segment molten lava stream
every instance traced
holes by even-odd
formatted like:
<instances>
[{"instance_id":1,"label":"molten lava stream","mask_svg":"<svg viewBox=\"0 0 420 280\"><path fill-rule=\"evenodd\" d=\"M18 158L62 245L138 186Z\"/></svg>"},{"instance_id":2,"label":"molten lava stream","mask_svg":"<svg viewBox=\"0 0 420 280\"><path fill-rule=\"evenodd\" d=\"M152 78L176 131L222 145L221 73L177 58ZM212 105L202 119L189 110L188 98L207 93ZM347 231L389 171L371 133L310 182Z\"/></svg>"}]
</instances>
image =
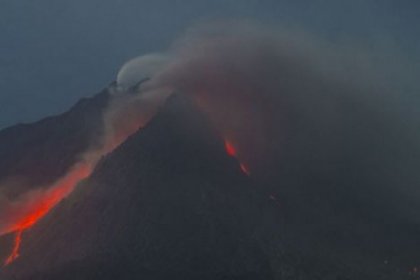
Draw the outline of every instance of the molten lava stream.
<instances>
[{"instance_id":1,"label":"molten lava stream","mask_svg":"<svg viewBox=\"0 0 420 280\"><path fill-rule=\"evenodd\" d=\"M19 251L23 232L34 225L64 198L69 195L80 181L90 176L98 160L103 156L111 152L128 138L132 134L145 125L146 121L142 119L136 119L136 122L123 126L118 126L115 131L109 134L102 149L93 151L89 151L85 154L88 159L78 163L63 177L59 180L45 192L38 192L26 194L23 206L18 209L13 217L14 222L0 233L7 233L14 232L16 233L13 250L3 265L8 265L19 257Z\"/></svg>"},{"instance_id":2,"label":"molten lava stream","mask_svg":"<svg viewBox=\"0 0 420 280\"><path fill-rule=\"evenodd\" d=\"M23 232L34 225L36 223L64 198L70 194L78 183L90 175L96 162L94 159L90 161L82 162L77 164L62 178L46 191L28 195L29 198L24 208L16 215L14 223L9 228L8 232L15 232L15 236L13 250L4 263L5 266L9 265L19 257L19 251ZM112 145L108 145L100 154L107 154L120 144L127 136L120 139L113 139ZM237 152L234 146L229 141L225 141L225 147L226 151L229 156L237 158ZM250 174L246 166L242 163L240 163L240 168L242 172L248 175Z\"/></svg>"},{"instance_id":3,"label":"molten lava stream","mask_svg":"<svg viewBox=\"0 0 420 280\"><path fill-rule=\"evenodd\" d=\"M249 170L244 163L240 162L238 158L236 149L234 146L230 141L226 140L224 141L226 153L230 156L235 158L239 161L240 165L240 168L242 172L249 176L250 175L250 171Z\"/></svg>"},{"instance_id":4,"label":"molten lava stream","mask_svg":"<svg viewBox=\"0 0 420 280\"><path fill-rule=\"evenodd\" d=\"M12 252L6 260L4 264L6 266L10 264L19 257L19 249L20 247L22 234L23 230L18 230L16 233L14 241L14 244Z\"/></svg>"},{"instance_id":5,"label":"molten lava stream","mask_svg":"<svg viewBox=\"0 0 420 280\"><path fill-rule=\"evenodd\" d=\"M73 191L78 182L89 176L92 170L92 163L79 163L67 174L53 185L50 189L43 193L35 193L28 203L28 206L20 212L20 216L16 217L16 222L11 226L11 230L16 232L13 249L11 253L3 265L8 265L18 258L21 240L23 232L34 225L37 221L43 217L56 205L64 198Z\"/></svg>"}]
</instances>

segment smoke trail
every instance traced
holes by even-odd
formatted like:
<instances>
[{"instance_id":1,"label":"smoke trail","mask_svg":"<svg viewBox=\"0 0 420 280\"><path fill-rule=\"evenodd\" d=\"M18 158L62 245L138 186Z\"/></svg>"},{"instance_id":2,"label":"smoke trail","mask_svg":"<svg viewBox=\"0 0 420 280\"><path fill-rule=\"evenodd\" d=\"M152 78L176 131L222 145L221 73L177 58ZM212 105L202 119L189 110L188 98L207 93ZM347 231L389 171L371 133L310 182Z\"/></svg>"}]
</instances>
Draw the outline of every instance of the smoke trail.
<instances>
[{"instance_id":1,"label":"smoke trail","mask_svg":"<svg viewBox=\"0 0 420 280\"><path fill-rule=\"evenodd\" d=\"M91 171L91 166L87 163L78 163L62 178L47 188L39 189L32 191L26 193L14 201L8 201L4 204L2 206L0 213L0 235L20 230L24 230L32 226L37 220L43 216L62 199L70 193L79 181L87 177Z\"/></svg>"}]
</instances>

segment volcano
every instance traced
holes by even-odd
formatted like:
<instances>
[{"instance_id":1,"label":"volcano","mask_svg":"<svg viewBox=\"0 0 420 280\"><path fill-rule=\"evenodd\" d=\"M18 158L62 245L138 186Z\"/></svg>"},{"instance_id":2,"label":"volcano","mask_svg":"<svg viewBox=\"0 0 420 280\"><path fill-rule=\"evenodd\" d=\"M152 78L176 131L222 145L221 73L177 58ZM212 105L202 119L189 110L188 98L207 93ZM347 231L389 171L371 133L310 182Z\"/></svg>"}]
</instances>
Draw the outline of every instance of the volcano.
<instances>
[{"instance_id":1,"label":"volcano","mask_svg":"<svg viewBox=\"0 0 420 280\"><path fill-rule=\"evenodd\" d=\"M49 117L31 124L20 124L4 129L0 133L0 235L16 231L13 242L9 236L0 237L2 244L0 252L0 263L8 263L14 260L18 253L18 245L22 230L32 225L69 192L73 181L85 176L87 166L80 165L80 156L87 150L101 145L104 130L103 119L104 110L108 105L111 87L109 87L93 97L82 99L69 110L60 115ZM49 190L51 186L56 186L59 182L63 185L61 189ZM14 243L14 248L9 247Z\"/></svg>"},{"instance_id":2,"label":"volcano","mask_svg":"<svg viewBox=\"0 0 420 280\"><path fill-rule=\"evenodd\" d=\"M127 141L100 162L90 177L79 185L77 190L45 218L24 234L19 258L6 270L19 279L114 279L131 279L138 277L157 279L272 279L268 257L261 247L255 233L263 218L268 198L259 190L242 170L239 162L225 151L224 141L187 99L176 96L168 101L164 108L146 127L130 137ZM40 258L39 252L44 252Z\"/></svg>"},{"instance_id":3,"label":"volcano","mask_svg":"<svg viewBox=\"0 0 420 280\"><path fill-rule=\"evenodd\" d=\"M338 207L335 189L325 187L320 179L311 174L298 174L303 183L283 179L292 176L290 169L274 166L266 172L276 176L266 177L247 169L237 156L235 143L225 139L189 97L178 94L171 96L148 124L133 134L114 150L102 158L85 178L78 183L76 189L44 217L17 236L5 235L0 238L0 257L6 258L16 253L12 262L0 270L0 279L35 280L59 280L172 279L256 280L286 279L418 279L417 263L420 258L418 237L419 229L412 224L367 215L361 207L350 202L344 207ZM46 145L55 156L69 158L68 162L49 175L51 181L70 168L77 158L74 154L81 153L88 145L88 137L98 142L103 129L103 112L109 97L109 89L96 96L79 103L68 113L42 121L25 129L21 126L6 130L2 135L12 135L18 131L28 139L43 127L51 127L46 131L57 131L56 135L79 135L75 145L72 141ZM21 243L18 252L14 251L12 241L18 237ZM61 152L59 147L69 144L74 150ZM34 145L27 149L37 151L41 146ZM43 166L42 158L35 157L38 165ZM89 122L85 124L86 116L94 116ZM42 180L35 176L32 180Z\"/></svg>"}]
</instances>

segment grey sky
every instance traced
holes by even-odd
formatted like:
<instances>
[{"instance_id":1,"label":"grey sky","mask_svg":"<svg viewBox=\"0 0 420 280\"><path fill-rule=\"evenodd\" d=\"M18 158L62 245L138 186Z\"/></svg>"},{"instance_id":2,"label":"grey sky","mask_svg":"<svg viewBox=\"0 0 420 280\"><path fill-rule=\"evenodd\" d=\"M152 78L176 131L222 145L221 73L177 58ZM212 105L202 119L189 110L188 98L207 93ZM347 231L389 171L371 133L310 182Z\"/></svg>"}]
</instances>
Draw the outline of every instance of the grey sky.
<instances>
[{"instance_id":1,"label":"grey sky","mask_svg":"<svg viewBox=\"0 0 420 280\"><path fill-rule=\"evenodd\" d=\"M320 34L334 40L349 37L371 44L385 42L396 46L401 51L418 60L416 53L420 36L420 2L416 0L273 0L266 1L250 0L164 0L146 1L124 0L76 0L68 1L46 0L0 0L0 127L4 127L15 123L33 121L51 114L62 112L81 97L94 94L113 81L120 66L129 59L138 55L166 49L172 40L190 26L203 19L226 18L239 18L254 19L261 22L296 26Z\"/></svg>"}]
</instances>

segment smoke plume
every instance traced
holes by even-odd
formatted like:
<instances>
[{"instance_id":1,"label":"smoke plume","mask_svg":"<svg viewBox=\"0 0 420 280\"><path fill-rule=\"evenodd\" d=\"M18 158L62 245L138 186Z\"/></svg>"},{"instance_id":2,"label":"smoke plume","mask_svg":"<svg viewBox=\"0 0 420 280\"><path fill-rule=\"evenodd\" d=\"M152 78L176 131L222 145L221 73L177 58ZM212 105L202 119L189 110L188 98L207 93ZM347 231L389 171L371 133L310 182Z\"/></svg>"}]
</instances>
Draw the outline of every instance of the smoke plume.
<instances>
[{"instance_id":1,"label":"smoke plume","mask_svg":"<svg viewBox=\"0 0 420 280\"><path fill-rule=\"evenodd\" d=\"M299 31L265 27L249 23L225 22L203 25L189 30L164 54L165 60L139 90L140 97L163 89L167 92L179 92L190 96L209 117L225 139L235 146L238 158L249 168L252 175L270 179L280 193L296 188L312 188L311 192L330 192L338 204L364 205L367 211L412 219L418 210L420 176L416 172L420 151L415 113L406 106L411 95L419 86L409 82L413 74L398 52L387 50L363 48L349 43L332 43ZM144 78L140 75L137 80Z\"/></svg>"},{"instance_id":2,"label":"smoke plume","mask_svg":"<svg viewBox=\"0 0 420 280\"><path fill-rule=\"evenodd\" d=\"M21 219L34 203L53 197L51 206L70 193L78 181L89 175L98 160L123 142L130 135L148 123L169 95L178 92L189 96L202 111L206 113L225 140L235 148L236 155L252 175L273 182L279 193L295 188L324 188L318 192L333 189L337 199L361 201L375 209L391 209L394 215L417 219L420 179L416 171L420 154L416 118L412 111L404 110L407 98L405 92L412 92L418 85L408 84L408 72L404 63L386 63L385 59L389 53L384 51L383 55L348 44L331 43L299 31L265 27L249 23L225 22L203 25L189 30L165 53L142 56L126 63L118 74L116 87L111 89L111 100L104 116L104 131L102 147L93 147L81 155L81 161L56 183L34 193L27 193L13 200L0 195L0 234L19 229ZM57 186L73 185L56 196Z\"/></svg>"}]
</instances>

